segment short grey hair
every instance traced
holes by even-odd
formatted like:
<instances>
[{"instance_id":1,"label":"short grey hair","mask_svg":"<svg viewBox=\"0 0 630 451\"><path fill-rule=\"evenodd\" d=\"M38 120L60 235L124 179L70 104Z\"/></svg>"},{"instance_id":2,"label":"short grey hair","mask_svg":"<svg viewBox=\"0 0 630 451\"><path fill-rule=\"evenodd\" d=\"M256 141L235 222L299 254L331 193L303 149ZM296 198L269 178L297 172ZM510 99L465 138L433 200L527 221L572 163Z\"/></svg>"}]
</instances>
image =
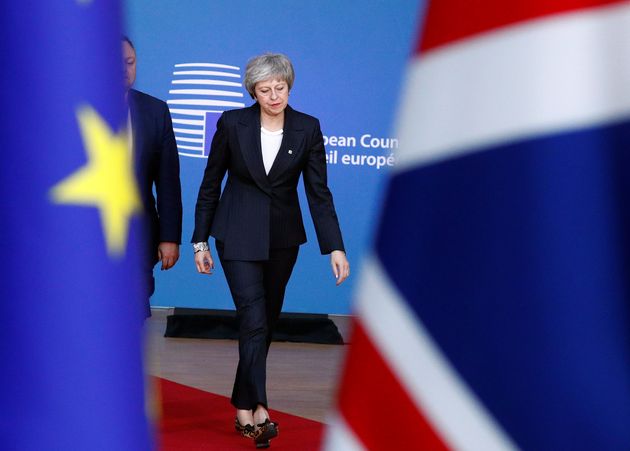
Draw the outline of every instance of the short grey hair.
<instances>
[{"instance_id":1,"label":"short grey hair","mask_svg":"<svg viewBox=\"0 0 630 451\"><path fill-rule=\"evenodd\" d=\"M258 82L264 81L270 79L276 79L284 81L287 83L289 91L291 90L295 77L293 66L288 57L282 54L265 53L254 57L249 60L246 67L244 82L246 88L252 98L255 98L255 87Z\"/></svg>"}]
</instances>

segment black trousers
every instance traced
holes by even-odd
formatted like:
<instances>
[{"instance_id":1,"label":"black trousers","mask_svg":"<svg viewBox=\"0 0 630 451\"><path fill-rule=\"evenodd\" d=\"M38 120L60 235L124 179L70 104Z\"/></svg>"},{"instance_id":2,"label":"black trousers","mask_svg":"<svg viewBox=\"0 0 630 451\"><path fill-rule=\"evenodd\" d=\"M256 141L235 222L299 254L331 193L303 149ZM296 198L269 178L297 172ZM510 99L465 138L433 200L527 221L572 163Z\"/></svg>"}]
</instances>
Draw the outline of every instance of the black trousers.
<instances>
[{"instance_id":1,"label":"black trousers","mask_svg":"<svg viewBox=\"0 0 630 451\"><path fill-rule=\"evenodd\" d=\"M219 257L236 308L239 325L239 360L231 400L232 404L238 409L255 410L259 403L267 408L266 383L266 361L272 335L283 305L285 290L297 258L299 246L280 249L271 249L268 260L258 261L224 260L223 255L223 244L217 240L216 244Z\"/></svg>"}]
</instances>

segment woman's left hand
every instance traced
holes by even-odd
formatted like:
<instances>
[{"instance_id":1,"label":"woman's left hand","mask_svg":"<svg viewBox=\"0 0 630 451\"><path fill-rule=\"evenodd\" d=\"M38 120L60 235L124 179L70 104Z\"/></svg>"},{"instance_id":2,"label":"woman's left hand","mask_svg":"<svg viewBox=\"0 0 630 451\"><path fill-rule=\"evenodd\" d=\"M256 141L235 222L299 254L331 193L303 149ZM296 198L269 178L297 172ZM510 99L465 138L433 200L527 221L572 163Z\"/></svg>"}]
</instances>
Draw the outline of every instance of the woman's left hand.
<instances>
[{"instance_id":1,"label":"woman's left hand","mask_svg":"<svg viewBox=\"0 0 630 451\"><path fill-rule=\"evenodd\" d=\"M330 258L333 273L336 279L337 279L336 284L338 286L349 277L350 270L349 265L345 252L338 250L336 250L331 252L331 260Z\"/></svg>"}]
</instances>

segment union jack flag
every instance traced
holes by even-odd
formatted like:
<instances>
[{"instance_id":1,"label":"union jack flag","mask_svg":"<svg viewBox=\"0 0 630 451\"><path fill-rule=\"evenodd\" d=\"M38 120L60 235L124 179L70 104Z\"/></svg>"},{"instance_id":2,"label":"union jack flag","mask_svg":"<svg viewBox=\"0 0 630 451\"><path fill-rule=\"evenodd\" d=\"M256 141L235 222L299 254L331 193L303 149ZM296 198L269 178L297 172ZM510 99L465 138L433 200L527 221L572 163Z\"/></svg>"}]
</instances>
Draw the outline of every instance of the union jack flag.
<instances>
[{"instance_id":1,"label":"union jack flag","mask_svg":"<svg viewBox=\"0 0 630 451\"><path fill-rule=\"evenodd\" d=\"M331 450L622 450L630 447L630 1L563 0L551 1L433 0L425 8L423 29L411 61L398 121L400 148L388 184L372 256L366 262L356 297L354 334L343 374L336 410L324 446Z\"/></svg>"}]
</instances>

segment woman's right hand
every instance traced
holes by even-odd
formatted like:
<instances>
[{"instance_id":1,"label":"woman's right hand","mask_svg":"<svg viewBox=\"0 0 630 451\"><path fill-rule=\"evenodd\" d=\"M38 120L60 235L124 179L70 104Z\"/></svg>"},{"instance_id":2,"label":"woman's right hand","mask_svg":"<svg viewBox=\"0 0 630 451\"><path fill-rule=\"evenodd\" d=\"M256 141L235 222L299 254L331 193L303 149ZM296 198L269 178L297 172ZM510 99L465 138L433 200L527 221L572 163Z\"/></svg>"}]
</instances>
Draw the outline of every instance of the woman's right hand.
<instances>
[{"instance_id":1,"label":"woman's right hand","mask_svg":"<svg viewBox=\"0 0 630 451\"><path fill-rule=\"evenodd\" d=\"M214 263L210 251L198 251L194 255L195 264L199 273L203 274L207 274L211 275L214 268Z\"/></svg>"}]
</instances>

